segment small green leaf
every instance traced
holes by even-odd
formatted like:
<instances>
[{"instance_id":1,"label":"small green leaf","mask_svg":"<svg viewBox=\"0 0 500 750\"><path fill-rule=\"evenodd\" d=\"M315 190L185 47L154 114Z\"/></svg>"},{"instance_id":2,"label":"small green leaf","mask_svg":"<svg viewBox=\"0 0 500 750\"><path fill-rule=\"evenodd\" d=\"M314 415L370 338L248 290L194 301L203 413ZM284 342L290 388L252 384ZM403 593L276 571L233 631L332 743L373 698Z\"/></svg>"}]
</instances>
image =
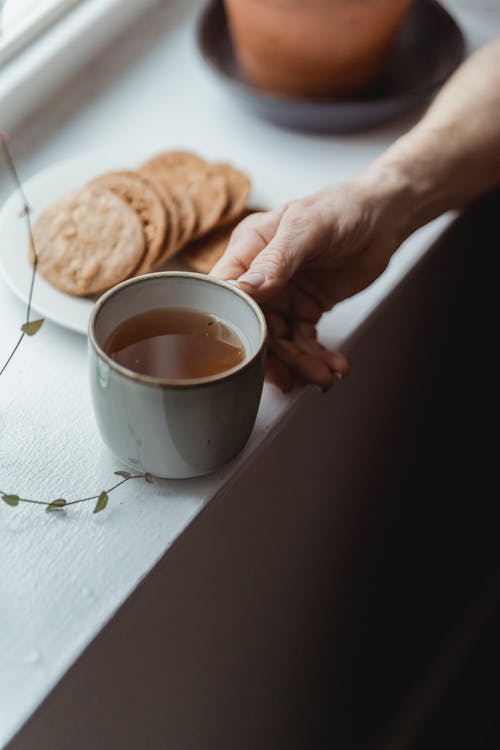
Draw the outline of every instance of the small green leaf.
<instances>
[{"instance_id":1,"label":"small green leaf","mask_svg":"<svg viewBox=\"0 0 500 750\"><path fill-rule=\"evenodd\" d=\"M17 506L20 500L19 496L15 495L9 495L3 494L2 497L5 503L12 507Z\"/></svg>"},{"instance_id":2,"label":"small green leaf","mask_svg":"<svg viewBox=\"0 0 500 750\"><path fill-rule=\"evenodd\" d=\"M26 335L31 336L35 335L39 330L44 323L44 319L41 319L33 321L25 322L21 327L21 329Z\"/></svg>"},{"instance_id":3,"label":"small green leaf","mask_svg":"<svg viewBox=\"0 0 500 750\"><path fill-rule=\"evenodd\" d=\"M97 513L103 510L104 510L107 505L108 501L108 494L106 491L102 491L100 494L94 509L93 513Z\"/></svg>"},{"instance_id":4,"label":"small green leaf","mask_svg":"<svg viewBox=\"0 0 500 750\"><path fill-rule=\"evenodd\" d=\"M120 470L113 473L116 474L114 475L120 476L126 479L130 479L132 475L130 472L124 470Z\"/></svg>"},{"instance_id":5,"label":"small green leaf","mask_svg":"<svg viewBox=\"0 0 500 750\"><path fill-rule=\"evenodd\" d=\"M50 503L46 508L46 512L49 512L61 509L67 504L66 500L62 498L58 498Z\"/></svg>"},{"instance_id":6,"label":"small green leaf","mask_svg":"<svg viewBox=\"0 0 500 750\"><path fill-rule=\"evenodd\" d=\"M151 484L155 484L156 482L155 478L150 473L146 472L144 475L144 478L147 483Z\"/></svg>"}]
</instances>

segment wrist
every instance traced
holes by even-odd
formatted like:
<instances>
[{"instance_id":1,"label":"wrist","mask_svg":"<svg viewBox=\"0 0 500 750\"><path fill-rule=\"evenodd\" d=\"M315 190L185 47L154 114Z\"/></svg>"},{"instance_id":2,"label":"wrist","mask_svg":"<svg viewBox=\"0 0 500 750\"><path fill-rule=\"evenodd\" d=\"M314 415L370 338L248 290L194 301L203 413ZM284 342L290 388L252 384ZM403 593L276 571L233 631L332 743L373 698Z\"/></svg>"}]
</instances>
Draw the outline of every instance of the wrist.
<instances>
[{"instance_id":1,"label":"wrist","mask_svg":"<svg viewBox=\"0 0 500 750\"><path fill-rule=\"evenodd\" d=\"M391 229L395 244L398 246L417 229L427 222L427 206L428 188L413 177L402 160L386 158L383 156L371 164L358 178L358 184L371 204L373 212L377 222Z\"/></svg>"},{"instance_id":2,"label":"wrist","mask_svg":"<svg viewBox=\"0 0 500 750\"><path fill-rule=\"evenodd\" d=\"M448 126L430 128L418 126L409 133L401 137L384 153L369 165L360 178L363 184L377 195L386 219L392 221L396 235L400 243L416 230L446 211L460 207L467 196L467 191L464 187L464 173L467 172L454 152L453 134Z\"/></svg>"}]
</instances>

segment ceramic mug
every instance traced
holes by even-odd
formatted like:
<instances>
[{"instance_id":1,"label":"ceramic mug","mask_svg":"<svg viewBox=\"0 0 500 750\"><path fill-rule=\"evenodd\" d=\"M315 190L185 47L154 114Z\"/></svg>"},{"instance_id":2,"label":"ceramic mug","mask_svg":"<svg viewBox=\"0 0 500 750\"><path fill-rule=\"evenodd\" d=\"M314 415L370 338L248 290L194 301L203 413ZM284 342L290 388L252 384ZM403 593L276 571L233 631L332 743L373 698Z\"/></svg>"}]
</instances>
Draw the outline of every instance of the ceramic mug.
<instances>
[{"instance_id":1,"label":"ceramic mug","mask_svg":"<svg viewBox=\"0 0 500 750\"><path fill-rule=\"evenodd\" d=\"M161 272L140 276L120 283L101 296L94 307L89 320L89 347L90 385L95 416L102 438L113 454L130 468L165 478L183 478L199 476L217 469L239 453L247 442L254 425L262 393L267 330L264 317L258 305L245 293L233 285L206 275L188 272ZM233 327L244 345L245 355L244 360L232 369L207 377L188 380L165 380L133 372L117 363L104 352L103 345L109 334L121 323L132 316L160 307L189 308L215 315Z\"/></svg>"}]
</instances>

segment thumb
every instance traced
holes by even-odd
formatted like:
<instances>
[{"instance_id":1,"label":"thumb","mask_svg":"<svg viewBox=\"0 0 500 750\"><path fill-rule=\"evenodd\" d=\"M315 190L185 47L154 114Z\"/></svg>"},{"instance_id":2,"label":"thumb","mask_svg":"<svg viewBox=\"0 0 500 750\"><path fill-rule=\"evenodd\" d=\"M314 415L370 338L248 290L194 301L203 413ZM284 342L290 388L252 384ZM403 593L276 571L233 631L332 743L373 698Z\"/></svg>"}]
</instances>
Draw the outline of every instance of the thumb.
<instances>
[{"instance_id":1,"label":"thumb","mask_svg":"<svg viewBox=\"0 0 500 750\"><path fill-rule=\"evenodd\" d=\"M282 290L306 259L311 247L311 240L312 230L308 216L297 207L287 207L282 216L276 231L269 243L256 255L245 273L238 277L238 285L253 296L257 301L265 301Z\"/></svg>"}]
</instances>

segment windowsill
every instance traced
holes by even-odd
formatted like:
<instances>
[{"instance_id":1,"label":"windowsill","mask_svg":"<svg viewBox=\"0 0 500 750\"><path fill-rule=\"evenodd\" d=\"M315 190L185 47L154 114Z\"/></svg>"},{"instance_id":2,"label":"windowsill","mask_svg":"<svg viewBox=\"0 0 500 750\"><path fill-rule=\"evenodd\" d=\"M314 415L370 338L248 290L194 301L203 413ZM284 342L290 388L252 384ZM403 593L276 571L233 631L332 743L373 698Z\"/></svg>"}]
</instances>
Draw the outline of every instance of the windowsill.
<instances>
[{"instance_id":1,"label":"windowsill","mask_svg":"<svg viewBox=\"0 0 500 750\"><path fill-rule=\"evenodd\" d=\"M77 70L99 52L111 39L119 34L152 4L152 0L143 0L139 3L135 0L86 0L67 13L49 29L0 69L0 128L5 131L11 131L30 115Z\"/></svg>"},{"instance_id":2,"label":"windowsill","mask_svg":"<svg viewBox=\"0 0 500 750\"><path fill-rule=\"evenodd\" d=\"M144 744L144 726L154 747L199 747L200 723L213 735L242 727L236 709L261 708L254 696L289 697L291 680L303 671L292 659L303 653L290 638L290 603L300 603L297 623L309 618L312 585L331 567L311 568L305 550L316 537L333 545L326 520L333 511L333 532L342 550L353 536L353 496L340 497L374 476L367 466L386 445L380 431L390 425L387 402L399 415L406 383L392 362L381 355L371 327L385 298L403 281L452 218L447 214L413 235L393 260L387 273L365 292L335 308L321 323L321 341L334 347L349 343L348 353L361 357L359 341L372 342L347 382L322 395L311 387L285 395L266 383L259 417L247 449L235 463L203 480L171 480L152 486L126 485L105 514L95 516L82 505L64 520L29 508L11 509L1 502L3 570L2 606L9 616L0 631L0 749L25 725L10 749L88 746L89 725L101 747L136 748ZM117 154L126 168L167 147L189 148L211 159L232 161L250 174L263 205L275 205L356 173L388 145L407 123L401 121L358 136L317 137L280 130L250 116L215 86L195 53L193 22L202 0L86 0L78 10L45 36L30 51L19 89L9 87L9 122L0 120L0 128L10 128L18 168L23 180L60 160L104 148ZM1 485L31 496L52 497L104 488L117 465L97 436L89 398L85 340L46 320L41 337L27 343L2 378L2 418L8 426L8 439L2 440ZM1 329L16 337L25 307L0 283ZM294 650L254 659L262 626ZM419 361L407 370L421 372L421 351L395 310L391 319ZM468 27L489 38L499 27L476 14ZM414 318L427 309L427 285L419 287ZM272 683L266 665L282 666L283 681ZM169 742L168 732L185 721L183 740ZM0 74L0 112L4 118L6 77ZM32 123L17 134L11 128L30 114ZM137 20L136 32L107 44ZM279 701L269 700L275 726ZM364 413L376 415L368 433ZM47 99L62 87L61 102ZM350 441L360 435L359 451ZM394 355L400 350L386 338ZM212 677L220 676L219 693Z\"/></svg>"}]
</instances>

